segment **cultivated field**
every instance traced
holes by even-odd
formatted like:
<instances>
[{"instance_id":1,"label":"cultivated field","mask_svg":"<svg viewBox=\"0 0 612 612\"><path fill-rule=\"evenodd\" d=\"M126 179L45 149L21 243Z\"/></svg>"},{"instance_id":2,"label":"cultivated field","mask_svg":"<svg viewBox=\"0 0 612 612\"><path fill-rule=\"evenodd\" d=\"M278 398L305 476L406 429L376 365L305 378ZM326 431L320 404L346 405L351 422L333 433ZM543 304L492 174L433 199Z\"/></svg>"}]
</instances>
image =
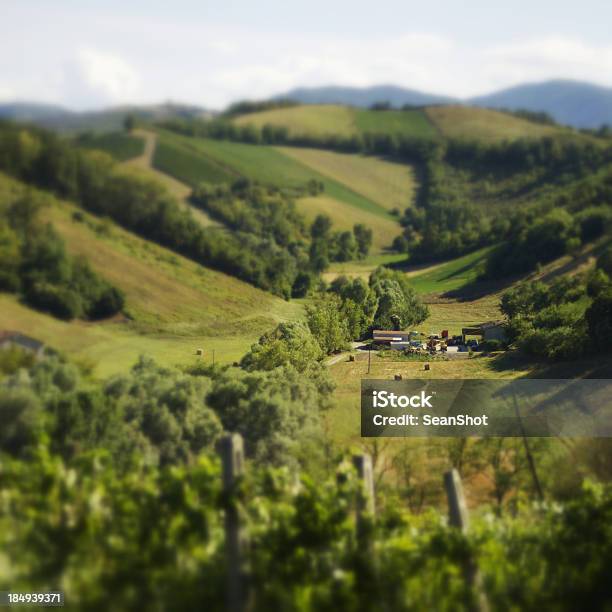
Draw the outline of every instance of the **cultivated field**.
<instances>
[{"instance_id":1,"label":"cultivated field","mask_svg":"<svg viewBox=\"0 0 612 612\"><path fill-rule=\"evenodd\" d=\"M321 136L332 134L337 134L345 136L350 136L356 133L356 128L353 110L348 107L333 105L305 105L292 107L275 109L238 116L232 121L238 125L253 125L260 128L267 124L288 128L290 135L298 135L309 134Z\"/></svg>"},{"instance_id":2,"label":"cultivated field","mask_svg":"<svg viewBox=\"0 0 612 612\"><path fill-rule=\"evenodd\" d=\"M192 215L201 225L205 226L218 225L218 223L212 220L205 212L198 208L191 205L190 200L192 189L190 185L180 180L169 171L164 171L154 166L154 159L157 154L157 150L160 145L157 134L151 131L145 130L137 130L134 134L144 142L144 149L141 155L125 162L125 168L142 173L162 184L177 200L181 205L190 210Z\"/></svg>"},{"instance_id":3,"label":"cultivated field","mask_svg":"<svg viewBox=\"0 0 612 612\"><path fill-rule=\"evenodd\" d=\"M413 168L409 165L386 161L378 158L338 153L316 149L288 147L279 148L283 153L329 178L345 184L358 193L388 210L396 208L402 211L413 203L417 186Z\"/></svg>"},{"instance_id":4,"label":"cultivated field","mask_svg":"<svg viewBox=\"0 0 612 612\"><path fill-rule=\"evenodd\" d=\"M186 165L180 172L200 172L204 177L211 162L222 168L234 178L241 176L266 184L272 184L287 188L304 188L310 179L323 182L324 191L320 196L300 198L297 203L299 209L311 220L319 213L329 214L337 229L351 229L355 223L364 223L374 231L374 248L377 253L388 247L401 230L396 218L390 214L391 202L405 201L404 207L410 204L414 198L415 182L412 167L373 158L339 154L316 150L283 148L188 137L161 132L161 138L181 151ZM360 174L367 174L374 183L374 188L368 185L369 181L360 178ZM179 172L175 167L167 166L167 172Z\"/></svg>"},{"instance_id":5,"label":"cultivated field","mask_svg":"<svg viewBox=\"0 0 612 612\"><path fill-rule=\"evenodd\" d=\"M336 105L305 105L294 107L274 109L240 116L232 120L239 125L252 125L260 128L268 124L287 128L291 136L303 135L324 136L333 134L348 137L369 132L384 133L426 138L437 138L437 131L422 110L394 111L375 111Z\"/></svg>"},{"instance_id":6,"label":"cultivated field","mask_svg":"<svg viewBox=\"0 0 612 612\"><path fill-rule=\"evenodd\" d=\"M424 109L427 115L443 136L450 138L457 138L490 142L516 139L521 138L536 138L553 135L569 131L565 129L553 126L542 125L501 112L487 109L459 106L435 106Z\"/></svg>"}]
</instances>

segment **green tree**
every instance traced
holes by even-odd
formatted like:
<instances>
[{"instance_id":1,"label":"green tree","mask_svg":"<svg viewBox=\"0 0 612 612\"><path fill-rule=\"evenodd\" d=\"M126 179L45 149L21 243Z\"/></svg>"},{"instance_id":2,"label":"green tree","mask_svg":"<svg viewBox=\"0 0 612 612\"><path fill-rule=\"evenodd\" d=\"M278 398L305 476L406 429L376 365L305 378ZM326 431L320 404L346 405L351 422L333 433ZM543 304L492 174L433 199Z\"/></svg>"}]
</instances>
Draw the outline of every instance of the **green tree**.
<instances>
[{"instance_id":1,"label":"green tree","mask_svg":"<svg viewBox=\"0 0 612 612\"><path fill-rule=\"evenodd\" d=\"M362 224L356 224L353 229L354 236L357 243L358 253L360 258L366 258L372 245L373 233L371 229Z\"/></svg>"},{"instance_id":2,"label":"green tree","mask_svg":"<svg viewBox=\"0 0 612 612\"><path fill-rule=\"evenodd\" d=\"M275 330L262 336L257 344L252 345L251 349L242 359L241 366L248 371L261 370L269 370L286 365L291 365L299 372L304 372L323 357L323 353L319 344L312 334L308 326L302 322L280 323Z\"/></svg>"},{"instance_id":3,"label":"green tree","mask_svg":"<svg viewBox=\"0 0 612 612\"><path fill-rule=\"evenodd\" d=\"M585 316L591 341L596 349L602 351L609 351L612 344L612 289L607 289L598 295L587 310Z\"/></svg>"},{"instance_id":4,"label":"green tree","mask_svg":"<svg viewBox=\"0 0 612 612\"><path fill-rule=\"evenodd\" d=\"M383 329L401 329L418 324L426 320L429 315L429 311L426 305L422 304L416 293L405 276L399 272L380 267L371 274L370 285L378 299L378 306L374 318L374 326Z\"/></svg>"},{"instance_id":5,"label":"green tree","mask_svg":"<svg viewBox=\"0 0 612 612\"><path fill-rule=\"evenodd\" d=\"M325 354L330 354L346 348L350 339L347 322L342 313L342 303L339 297L335 295L329 295L318 299L314 304L307 306L306 311L308 326Z\"/></svg>"},{"instance_id":6,"label":"green tree","mask_svg":"<svg viewBox=\"0 0 612 612\"><path fill-rule=\"evenodd\" d=\"M125 117L123 121L123 126L126 132L130 133L131 132L135 129L136 125L136 118L134 114L130 113L125 116Z\"/></svg>"}]
</instances>

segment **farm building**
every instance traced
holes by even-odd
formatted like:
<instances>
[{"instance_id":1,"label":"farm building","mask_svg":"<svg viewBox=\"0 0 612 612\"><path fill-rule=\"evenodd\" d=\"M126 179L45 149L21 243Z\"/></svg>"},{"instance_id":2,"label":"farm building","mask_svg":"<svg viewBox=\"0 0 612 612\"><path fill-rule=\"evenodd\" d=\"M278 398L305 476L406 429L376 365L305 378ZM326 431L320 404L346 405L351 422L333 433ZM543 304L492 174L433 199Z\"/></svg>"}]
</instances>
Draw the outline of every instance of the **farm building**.
<instances>
[{"instance_id":1,"label":"farm building","mask_svg":"<svg viewBox=\"0 0 612 612\"><path fill-rule=\"evenodd\" d=\"M378 344L404 343L409 343L411 338L410 336L410 332L399 331L381 330L373 330L373 341Z\"/></svg>"},{"instance_id":2,"label":"farm building","mask_svg":"<svg viewBox=\"0 0 612 612\"><path fill-rule=\"evenodd\" d=\"M484 341L493 340L506 341L506 333L504 323L501 321L490 321L477 325L463 328L462 333L463 343L466 344L466 336L479 336Z\"/></svg>"},{"instance_id":3,"label":"farm building","mask_svg":"<svg viewBox=\"0 0 612 612\"><path fill-rule=\"evenodd\" d=\"M38 358L43 356L45 346L42 342L16 331L0 331L0 350L8 349L17 347L34 354Z\"/></svg>"}]
</instances>

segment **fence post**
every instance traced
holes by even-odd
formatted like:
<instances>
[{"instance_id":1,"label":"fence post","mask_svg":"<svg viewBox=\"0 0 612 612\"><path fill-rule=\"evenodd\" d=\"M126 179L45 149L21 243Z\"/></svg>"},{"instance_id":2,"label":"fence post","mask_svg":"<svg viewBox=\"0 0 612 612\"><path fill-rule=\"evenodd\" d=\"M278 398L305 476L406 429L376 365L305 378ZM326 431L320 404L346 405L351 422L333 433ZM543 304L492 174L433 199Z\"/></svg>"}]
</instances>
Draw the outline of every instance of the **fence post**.
<instances>
[{"instance_id":1,"label":"fence post","mask_svg":"<svg viewBox=\"0 0 612 612\"><path fill-rule=\"evenodd\" d=\"M464 495L461 479L458 470L454 469L444 474L444 481L449 509L449 521L451 525L460 529L464 532L469 528L469 516L467 506Z\"/></svg>"},{"instance_id":2,"label":"fence post","mask_svg":"<svg viewBox=\"0 0 612 612\"><path fill-rule=\"evenodd\" d=\"M228 612L244 612L248 607L248 580L246 554L247 539L246 534L240 523L239 511L236 502L231 498L236 488L237 480L244 470L243 438L238 434L228 434L218 440L217 449L222 461L223 490L225 499L225 515L226 557L227 569L226 573L227 581L226 587L227 607Z\"/></svg>"},{"instance_id":3,"label":"fence post","mask_svg":"<svg viewBox=\"0 0 612 612\"><path fill-rule=\"evenodd\" d=\"M357 471L358 477L362 484L362 493L363 497L358 510L358 518L364 511L374 516L375 512L375 507L374 484L372 462L370 455L365 454L353 456L353 464Z\"/></svg>"},{"instance_id":4,"label":"fence post","mask_svg":"<svg viewBox=\"0 0 612 612\"><path fill-rule=\"evenodd\" d=\"M464 494L461 478L456 468L444 473L444 484L448 501L449 513L449 521L450 525L459 529L465 534L469 527L469 514ZM467 583L474 591L476 595L476 600L474 608L475 612L489 612L489 606L487 598L482 585L482 578L476 562L473 558L469 558L464 567L464 575Z\"/></svg>"}]
</instances>

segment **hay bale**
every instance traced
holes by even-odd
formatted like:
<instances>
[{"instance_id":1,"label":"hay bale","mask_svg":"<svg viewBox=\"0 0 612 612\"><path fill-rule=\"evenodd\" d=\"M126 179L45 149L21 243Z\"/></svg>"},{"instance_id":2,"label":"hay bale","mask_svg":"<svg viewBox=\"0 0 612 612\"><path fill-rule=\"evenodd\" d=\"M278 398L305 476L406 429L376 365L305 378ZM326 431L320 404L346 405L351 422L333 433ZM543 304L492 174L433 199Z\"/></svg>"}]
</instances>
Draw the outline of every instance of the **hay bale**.
<instances>
[{"instance_id":1,"label":"hay bale","mask_svg":"<svg viewBox=\"0 0 612 612\"><path fill-rule=\"evenodd\" d=\"M403 378L401 374L395 374L394 376L394 380L399 381L401 381Z\"/></svg>"},{"instance_id":2,"label":"hay bale","mask_svg":"<svg viewBox=\"0 0 612 612\"><path fill-rule=\"evenodd\" d=\"M430 365L429 363L425 363L424 365L424 369L425 371L429 371L430 369Z\"/></svg>"}]
</instances>

